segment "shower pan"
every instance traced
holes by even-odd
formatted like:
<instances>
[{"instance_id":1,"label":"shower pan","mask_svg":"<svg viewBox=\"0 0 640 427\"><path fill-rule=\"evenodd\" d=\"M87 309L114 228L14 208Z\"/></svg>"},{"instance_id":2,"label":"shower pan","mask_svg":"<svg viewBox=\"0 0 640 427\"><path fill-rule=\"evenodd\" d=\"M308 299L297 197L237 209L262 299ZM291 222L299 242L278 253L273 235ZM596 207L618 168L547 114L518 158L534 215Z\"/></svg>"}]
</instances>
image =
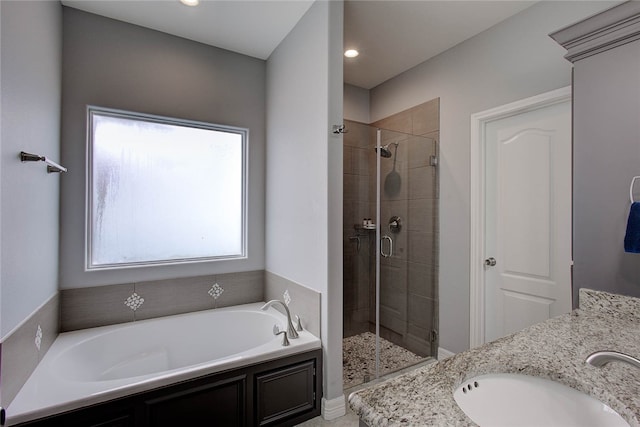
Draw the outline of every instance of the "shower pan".
<instances>
[{"instance_id":1,"label":"shower pan","mask_svg":"<svg viewBox=\"0 0 640 427\"><path fill-rule=\"evenodd\" d=\"M437 142L433 139L386 130L354 122L345 121L348 132L344 137L344 227L343 231L344 261L343 295L344 307L343 356L346 388L436 356L438 345L438 301L437 278L438 224L438 197Z\"/></svg>"}]
</instances>

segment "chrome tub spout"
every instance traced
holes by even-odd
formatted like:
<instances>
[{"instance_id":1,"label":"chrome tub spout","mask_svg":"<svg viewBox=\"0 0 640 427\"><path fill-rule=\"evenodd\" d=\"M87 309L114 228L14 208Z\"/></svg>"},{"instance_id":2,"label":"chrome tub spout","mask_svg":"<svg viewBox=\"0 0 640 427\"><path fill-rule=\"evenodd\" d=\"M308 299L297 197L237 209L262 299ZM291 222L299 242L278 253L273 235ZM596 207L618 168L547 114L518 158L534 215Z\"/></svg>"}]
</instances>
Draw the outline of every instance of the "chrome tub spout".
<instances>
[{"instance_id":1,"label":"chrome tub spout","mask_svg":"<svg viewBox=\"0 0 640 427\"><path fill-rule=\"evenodd\" d=\"M267 310L271 306L276 303L281 304L284 308L286 312L288 324L287 333L289 339L295 339L299 337L298 333L293 325L289 309L285 303L279 300L271 300L263 305L260 310Z\"/></svg>"}]
</instances>

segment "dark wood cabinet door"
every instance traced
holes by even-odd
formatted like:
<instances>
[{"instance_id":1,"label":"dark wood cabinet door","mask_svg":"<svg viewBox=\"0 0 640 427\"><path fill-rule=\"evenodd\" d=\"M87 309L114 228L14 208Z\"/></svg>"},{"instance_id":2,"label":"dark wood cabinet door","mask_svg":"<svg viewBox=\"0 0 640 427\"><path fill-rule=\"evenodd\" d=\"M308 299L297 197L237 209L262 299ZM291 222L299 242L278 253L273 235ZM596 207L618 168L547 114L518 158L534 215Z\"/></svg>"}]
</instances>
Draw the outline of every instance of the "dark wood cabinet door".
<instances>
[{"instance_id":1,"label":"dark wood cabinet door","mask_svg":"<svg viewBox=\"0 0 640 427\"><path fill-rule=\"evenodd\" d=\"M135 427L135 421L134 408L117 403L94 406L93 407L70 412L65 414L42 418L34 421L19 424L19 427L48 427L52 426L69 427Z\"/></svg>"},{"instance_id":2,"label":"dark wood cabinet door","mask_svg":"<svg viewBox=\"0 0 640 427\"><path fill-rule=\"evenodd\" d=\"M153 399L145 401L145 425L149 427L204 426L236 427L246 425L245 409L246 395L246 376L243 375L192 388L189 388Z\"/></svg>"},{"instance_id":3,"label":"dark wood cabinet door","mask_svg":"<svg viewBox=\"0 0 640 427\"><path fill-rule=\"evenodd\" d=\"M256 390L256 424L261 426L274 425L286 419L314 410L316 405L315 392L315 359L294 365L263 373L257 374L255 378Z\"/></svg>"},{"instance_id":4,"label":"dark wood cabinet door","mask_svg":"<svg viewBox=\"0 0 640 427\"><path fill-rule=\"evenodd\" d=\"M78 424L81 425L86 425L92 427L134 427L134 419L133 415L129 414L122 414L124 415L114 417L110 419L102 420L98 422L89 424Z\"/></svg>"}]
</instances>

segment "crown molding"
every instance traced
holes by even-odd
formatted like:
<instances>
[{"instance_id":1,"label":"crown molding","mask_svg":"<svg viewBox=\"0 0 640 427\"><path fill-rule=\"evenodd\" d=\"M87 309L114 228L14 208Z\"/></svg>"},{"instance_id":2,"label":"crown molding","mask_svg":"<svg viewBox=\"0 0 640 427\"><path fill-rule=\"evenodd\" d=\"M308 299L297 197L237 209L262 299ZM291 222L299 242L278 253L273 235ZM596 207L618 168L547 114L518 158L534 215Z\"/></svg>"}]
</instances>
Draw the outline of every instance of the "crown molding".
<instances>
[{"instance_id":1,"label":"crown molding","mask_svg":"<svg viewBox=\"0 0 640 427\"><path fill-rule=\"evenodd\" d=\"M584 20L556 31L548 35L567 50L565 58L573 63L577 61L630 42L640 39L640 1L629 1L592 16Z\"/></svg>"}]
</instances>

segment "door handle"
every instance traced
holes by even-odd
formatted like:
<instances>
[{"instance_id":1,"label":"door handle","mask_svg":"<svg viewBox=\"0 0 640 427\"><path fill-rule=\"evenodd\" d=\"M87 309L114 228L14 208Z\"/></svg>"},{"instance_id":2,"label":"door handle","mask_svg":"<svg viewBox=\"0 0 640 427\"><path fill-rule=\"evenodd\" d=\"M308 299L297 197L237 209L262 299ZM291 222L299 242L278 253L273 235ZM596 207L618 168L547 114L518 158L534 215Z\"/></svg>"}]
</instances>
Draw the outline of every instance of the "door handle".
<instances>
[{"instance_id":1,"label":"door handle","mask_svg":"<svg viewBox=\"0 0 640 427\"><path fill-rule=\"evenodd\" d=\"M387 235L383 235L381 239L380 248L380 252L383 257L387 258L392 256L393 254L393 242L392 238ZM382 243L384 240L388 240L389 244L389 252L385 253L383 249Z\"/></svg>"},{"instance_id":2,"label":"door handle","mask_svg":"<svg viewBox=\"0 0 640 427\"><path fill-rule=\"evenodd\" d=\"M496 259L492 257L485 259L484 264L486 266L492 267L496 265Z\"/></svg>"}]
</instances>

